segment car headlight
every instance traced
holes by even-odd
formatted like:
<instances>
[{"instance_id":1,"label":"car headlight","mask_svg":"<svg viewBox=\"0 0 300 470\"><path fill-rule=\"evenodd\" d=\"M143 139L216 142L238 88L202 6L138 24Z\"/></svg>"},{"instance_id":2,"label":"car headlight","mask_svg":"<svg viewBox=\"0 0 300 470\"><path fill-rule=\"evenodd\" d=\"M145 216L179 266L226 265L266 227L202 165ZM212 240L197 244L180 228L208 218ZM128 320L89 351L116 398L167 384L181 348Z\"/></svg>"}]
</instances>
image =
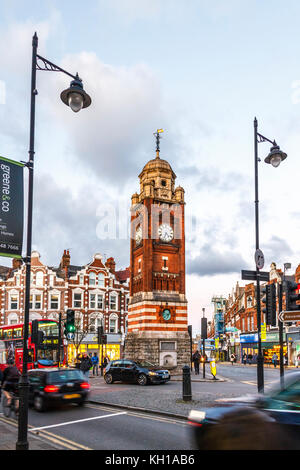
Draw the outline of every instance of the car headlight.
<instances>
[{"instance_id":1,"label":"car headlight","mask_svg":"<svg viewBox=\"0 0 300 470\"><path fill-rule=\"evenodd\" d=\"M158 375L157 374L156 372L149 371L149 375L154 376Z\"/></svg>"}]
</instances>

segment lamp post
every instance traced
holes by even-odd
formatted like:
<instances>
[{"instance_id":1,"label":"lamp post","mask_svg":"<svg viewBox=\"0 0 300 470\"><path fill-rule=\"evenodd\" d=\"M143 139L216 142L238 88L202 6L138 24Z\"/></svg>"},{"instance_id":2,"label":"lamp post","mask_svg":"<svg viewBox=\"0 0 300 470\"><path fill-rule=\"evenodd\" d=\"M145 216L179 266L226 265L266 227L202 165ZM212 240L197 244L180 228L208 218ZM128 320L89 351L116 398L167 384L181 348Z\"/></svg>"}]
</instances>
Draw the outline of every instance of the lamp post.
<instances>
[{"instance_id":1,"label":"lamp post","mask_svg":"<svg viewBox=\"0 0 300 470\"><path fill-rule=\"evenodd\" d=\"M275 168L279 166L281 162L287 157L287 154L281 151L279 146L277 145L276 141L272 141L258 132L258 123L256 117L254 120L254 149L255 171L255 226L256 248L257 253L259 249L259 211L258 188L258 163L260 160L258 157L258 143L266 142L266 141L272 144L269 155L265 159L265 163L271 164ZM264 359L262 354L261 337L261 314L260 291L260 268L256 263L256 275L257 287L256 291L257 309L257 320L258 342L257 371L257 385L259 394L264 392L264 374L263 365Z\"/></svg>"},{"instance_id":2,"label":"lamp post","mask_svg":"<svg viewBox=\"0 0 300 470\"><path fill-rule=\"evenodd\" d=\"M38 36L35 32L32 42L32 59L31 82L31 95L30 128L29 159L25 166L29 169L28 190L27 238L26 256L24 259L26 266L25 299L23 337L23 360L22 373L19 384L19 396L20 402L19 409L18 432L18 439L16 445L16 450L28 450L29 446L27 437L28 419L28 395L29 387L27 366L28 368L28 347L29 323L30 283L31 263L32 235L33 192L33 181L35 144L35 105L36 97L38 93L36 89L36 74L37 70L62 72L69 76L73 79L69 88L61 93L61 99L66 104L76 113L81 109L87 107L91 104L91 97L84 91L82 82L78 75L75 76L64 70L48 60L37 54L38 44Z\"/></svg>"}]
</instances>

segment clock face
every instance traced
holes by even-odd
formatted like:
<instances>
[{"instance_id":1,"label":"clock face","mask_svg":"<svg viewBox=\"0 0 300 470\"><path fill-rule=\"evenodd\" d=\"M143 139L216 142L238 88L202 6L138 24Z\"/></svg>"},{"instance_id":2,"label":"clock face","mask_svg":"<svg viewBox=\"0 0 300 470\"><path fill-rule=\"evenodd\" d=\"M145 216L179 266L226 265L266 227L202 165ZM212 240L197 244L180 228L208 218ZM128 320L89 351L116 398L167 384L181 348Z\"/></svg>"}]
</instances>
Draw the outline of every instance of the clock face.
<instances>
[{"instance_id":1,"label":"clock face","mask_svg":"<svg viewBox=\"0 0 300 470\"><path fill-rule=\"evenodd\" d=\"M171 316L171 313L169 309L164 309L163 313L162 314L164 320L166 321L170 320Z\"/></svg>"},{"instance_id":2,"label":"clock face","mask_svg":"<svg viewBox=\"0 0 300 470\"><path fill-rule=\"evenodd\" d=\"M135 236L136 244L140 244L142 240L142 228L140 227L138 227L136 231Z\"/></svg>"},{"instance_id":3,"label":"clock face","mask_svg":"<svg viewBox=\"0 0 300 470\"><path fill-rule=\"evenodd\" d=\"M158 233L159 237L162 241L169 242L172 240L174 235L173 230L171 226L167 224L161 224L158 229Z\"/></svg>"}]
</instances>

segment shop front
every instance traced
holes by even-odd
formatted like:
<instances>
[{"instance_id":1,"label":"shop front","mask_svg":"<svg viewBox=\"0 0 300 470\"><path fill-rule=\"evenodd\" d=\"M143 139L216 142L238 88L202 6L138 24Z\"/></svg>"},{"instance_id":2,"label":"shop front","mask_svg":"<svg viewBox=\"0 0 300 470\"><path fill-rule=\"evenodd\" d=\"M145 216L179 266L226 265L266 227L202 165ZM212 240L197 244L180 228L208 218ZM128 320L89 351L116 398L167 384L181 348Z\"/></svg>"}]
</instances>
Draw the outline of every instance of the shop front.
<instances>
[{"instance_id":1,"label":"shop front","mask_svg":"<svg viewBox=\"0 0 300 470\"><path fill-rule=\"evenodd\" d=\"M68 365L74 365L75 363L76 355L86 353L89 355L94 355L95 352L99 358L99 364L103 363L102 362L102 358L108 357L110 361L113 360L120 359L122 352L122 334L107 334L107 344L99 345L98 343L98 339L96 334L87 334L86 336L79 346L77 351L75 345L70 343L68 345Z\"/></svg>"},{"instance_id":2,"label":"shop front","mask_svg":"<svg viewBox=\"0 0 300 470\"><path fill-rule=\"evenodd\" d=\"M300 354L300 329L298 328L289 328L289 330L286 334L286 337L288 349L288 361L289 365L297 365L296 360L296 359ZM300 365L300 361L298 358L298 366Z\"/></svg>"},{"instance_id":3,"label":"shop front","mask_svg":"<svg viewBox=\"0 0 300 470\"><path fill-rule=\"evenodd\" d=\"M241 334L240 337L240 359L241 361L245 353L247 358L247 363L256 363L256 360L258 352L258 334L256 333L254 334Z\"/></svg>"},{"instance_id":4,"label":"shop front","mask_svg":"<svg viewBox=\"0 0 300 470\"><path fill-rule=\"evenodd\" d=\"M279 333L277 332L267 332L264 340L262 340L262 347L264 359L264 363L267 364L272 364L272 357L275 352L278 357L278 362L280 358L280 354ZM283 356L286 357L287 353L286 335L284 332L283 337Z\"/></svg>"}]
</instances>

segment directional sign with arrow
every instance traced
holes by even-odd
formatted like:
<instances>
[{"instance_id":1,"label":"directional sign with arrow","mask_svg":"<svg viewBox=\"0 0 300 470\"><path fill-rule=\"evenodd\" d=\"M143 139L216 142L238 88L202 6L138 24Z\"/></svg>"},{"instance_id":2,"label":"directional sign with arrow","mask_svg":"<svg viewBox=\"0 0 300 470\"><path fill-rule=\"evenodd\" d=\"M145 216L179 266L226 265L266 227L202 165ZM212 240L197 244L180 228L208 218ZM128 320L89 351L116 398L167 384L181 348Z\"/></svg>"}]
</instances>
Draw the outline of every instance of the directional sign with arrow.
<instances>
[{"instance_id":1,"label":"directional sign with arrow","mask_svg":"<svg viewBox=\"0 0 300 470\"><path fill-rule=\"evenodd\" d=\"M283 311L278 314L278 319L282 322L296 322L300 321L300 311Z\"/></svg>"}]
</instances>

